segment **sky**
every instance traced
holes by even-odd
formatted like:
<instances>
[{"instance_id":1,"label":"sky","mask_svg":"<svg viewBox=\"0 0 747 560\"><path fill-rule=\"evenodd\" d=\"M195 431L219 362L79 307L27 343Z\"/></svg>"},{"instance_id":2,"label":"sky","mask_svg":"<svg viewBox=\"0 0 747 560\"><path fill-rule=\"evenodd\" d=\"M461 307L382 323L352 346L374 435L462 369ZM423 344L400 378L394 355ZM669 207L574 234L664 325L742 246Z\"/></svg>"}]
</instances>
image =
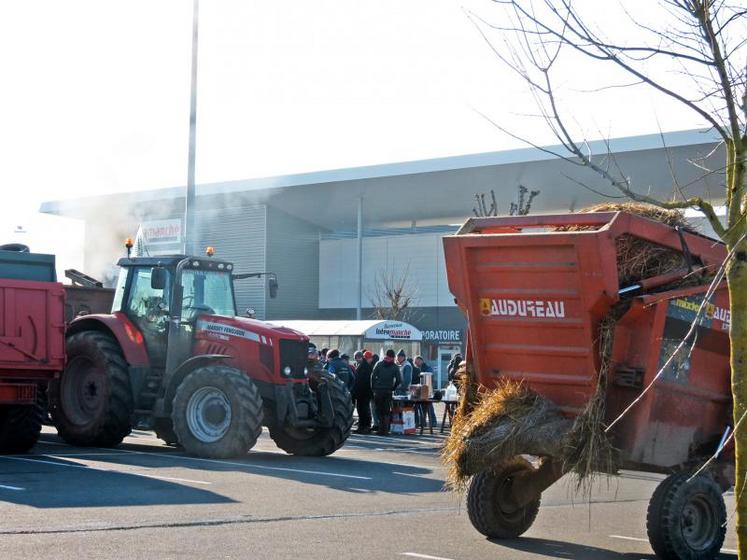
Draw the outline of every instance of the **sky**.
<instances>
[{"instance_id":1,"label":"sky","mask_svg":"<svg viewBox=\"0 0 747 560\"><path fill-rule=\"evenodd\" d=\"M537 111L524 83L497 59L477 30L469 13L497 23L502 17L490 0L414 0L304 1L202 0L200 7L196 178L201 183L499 150L523 146L485 121L480 112L540 144L553 142L541 120L528 116ZM0 231L7 240L32 239L43 251L77 253L67 240L81 236L82 226L35 214L41 201L186 184L191 46L192 2L188 0L34 0L0 0L0 187L9 201L0 208ZM580 132L589 137L624 136L700 127L704 123L661 96L643 88L587 93L601 84L626 82L607 67L588 65L569 56L564 67L560 100ZM600 27L621 25L615 2L588 2ZM633 7L650 6L645 0L626 2ZM13 233L21 225L26 234Z\"/></svg>"}]
</instances>

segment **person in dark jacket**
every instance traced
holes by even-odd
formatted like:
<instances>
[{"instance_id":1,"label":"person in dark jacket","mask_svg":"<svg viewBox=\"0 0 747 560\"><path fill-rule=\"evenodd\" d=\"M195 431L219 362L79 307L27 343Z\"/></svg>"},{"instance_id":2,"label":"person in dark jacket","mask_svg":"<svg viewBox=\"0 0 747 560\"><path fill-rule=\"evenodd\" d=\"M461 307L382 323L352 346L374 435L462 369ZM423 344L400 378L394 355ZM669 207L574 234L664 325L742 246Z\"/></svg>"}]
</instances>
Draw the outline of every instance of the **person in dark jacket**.
<instances>
[{"instance_id":1,"label":"person in dark jacket","mask_svg":"<svg viewBox=\"0 0 747 560\"><path fill-rule=\"evenodd\" d=\"M368 434L371 430L371 400L373 397L373 392L371 386L372 365L373 355L370 351L366 351L361 354L361 358L357 366L352 393L358 415L358 426L355 432L362 434Z\"/></svg>"},{"instance_id":2,"label":"person in dark jacket","mask_svg":"<svg viewBox=\"0 0 747 560\"><path fill-rule=\"evenodd\" d=\"M457 352L453 355L452 359L449 363L447 368L448 376L448 380L458 386L459 384L459 380L457 376L460 364L464 360L461 354Z\"/></svg>"},{"instance_id":3,"label":"person in dark jacket","mask_svg":"<svg viewBox=\"0 0 747 560\"><path fill-rule=\"evenodd\" d=\"M371 387L374 394L375 407L379 418L379 435L388 435L390 427L392 400L392 392L400 386L402 382L400 373L400 369L395 362L395 355L394 350L388 349L385 356L374 368L371 377Z\"/></svg>"},{"instance_id":4,"label":"person in dark jacket","mask_svg":"<svg viewBox=\"0 0 747 560\"><path fill-rule=\"evenodd\" d=\"M327 352L327 364L326 368L328 372L335 375L344 385L349 391L352 389L354 380L352 372L348 364L340 356L339 350L334 349Z\"/></svg>"}]
</instances>

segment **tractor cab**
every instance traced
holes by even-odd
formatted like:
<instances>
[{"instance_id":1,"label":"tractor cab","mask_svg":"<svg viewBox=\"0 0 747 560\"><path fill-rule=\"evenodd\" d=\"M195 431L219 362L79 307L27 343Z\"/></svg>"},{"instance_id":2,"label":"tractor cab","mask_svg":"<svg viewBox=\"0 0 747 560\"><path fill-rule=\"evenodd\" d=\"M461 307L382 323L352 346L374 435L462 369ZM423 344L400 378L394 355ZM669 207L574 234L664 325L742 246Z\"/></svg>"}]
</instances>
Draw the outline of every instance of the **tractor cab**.
<instances>
[{"instance_id":1,"label":"tractor cab","mask_svg":"<svg viewBox=\"0 0 747 560\"><path fill-rule=\"evenodd\" d=\"M119 259L119 265L121 269L112 310L122 312L137 326L143 336L152 367L172 372L190 356L192 341L196 319L201 315L217 315L232 317L236 316L236 308L232 277L233 264L209 258L187 257L183 255L160 257L136 257Z\"/></svg>"}]
</instances>

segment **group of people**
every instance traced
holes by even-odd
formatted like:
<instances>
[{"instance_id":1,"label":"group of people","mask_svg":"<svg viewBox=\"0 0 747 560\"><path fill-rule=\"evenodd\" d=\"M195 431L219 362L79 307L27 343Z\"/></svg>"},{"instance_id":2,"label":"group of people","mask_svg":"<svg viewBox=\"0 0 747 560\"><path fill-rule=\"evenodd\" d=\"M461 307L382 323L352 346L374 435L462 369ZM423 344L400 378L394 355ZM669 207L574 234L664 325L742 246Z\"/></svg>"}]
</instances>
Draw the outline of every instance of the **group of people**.
<instances>
[{"instance_id":1,"label":"group of people","mask_svg":"<svg viewBox=\"0 0 747 560\"><path fill-rule=\"evenodd\" d=\"M342 354L336 349L323 348L318 353L313 343L309 349L309 359L317 362L317 367L321 367L338 378L350 391L359 418L356 433L365 434L375 431L380 435L388 435L390 431L393 395L408 395L411 385L420 384L421 372L434 372L421 355L409 360L404 349L400 349L397 353L392 349L387 350L383 358L366 349L356 351L352 362L347 354ZM437 421L432 402L429 408L429 419L434 427Z\"/></svg>"}]
</instances>

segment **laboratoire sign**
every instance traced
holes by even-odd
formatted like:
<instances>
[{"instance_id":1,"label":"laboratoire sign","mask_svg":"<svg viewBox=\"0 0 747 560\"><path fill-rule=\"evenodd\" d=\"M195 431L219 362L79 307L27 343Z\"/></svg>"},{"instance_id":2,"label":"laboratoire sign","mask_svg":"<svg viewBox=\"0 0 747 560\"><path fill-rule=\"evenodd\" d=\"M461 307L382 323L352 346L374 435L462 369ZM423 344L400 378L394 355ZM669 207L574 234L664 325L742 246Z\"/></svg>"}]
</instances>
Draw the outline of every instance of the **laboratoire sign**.
<instances>
[{"instance_id":1,"label":"laboratoire sign","mask_svg":"<svg viewBox=\"0 0 747 560\"><path fill-rule=\"evenodd\" d=\"M364 338L370 340L407 340L418 341L422 340L422 334L418 329L407 323L395 321L390 321L377 324L365 331Z\"/></svg>"},{"instance_id":2,"label":"laboratoire sign","mask_svg":"<svg viewBox=\"0 0 747 560\"><path fill-rule=\"evenodd\" d=\"M480 298L480 305L481 314L485 316L518 317L543 318L564 318L566 315L565 302L558 300L554 301L550 300L530 299L502 299Z\"/></svg>"},{"instance_id":3,"label":"laboratoire sign","mask_svg":"<svg viewBox=\"0 0 747 560\"><path fill-rule=\"evenodd\" d=\"M445 329L441 330L422 330L422 337L423 341L436 342L461 342L462 338L462 330L458 329Z\"/></svg>"}]
</instances>

